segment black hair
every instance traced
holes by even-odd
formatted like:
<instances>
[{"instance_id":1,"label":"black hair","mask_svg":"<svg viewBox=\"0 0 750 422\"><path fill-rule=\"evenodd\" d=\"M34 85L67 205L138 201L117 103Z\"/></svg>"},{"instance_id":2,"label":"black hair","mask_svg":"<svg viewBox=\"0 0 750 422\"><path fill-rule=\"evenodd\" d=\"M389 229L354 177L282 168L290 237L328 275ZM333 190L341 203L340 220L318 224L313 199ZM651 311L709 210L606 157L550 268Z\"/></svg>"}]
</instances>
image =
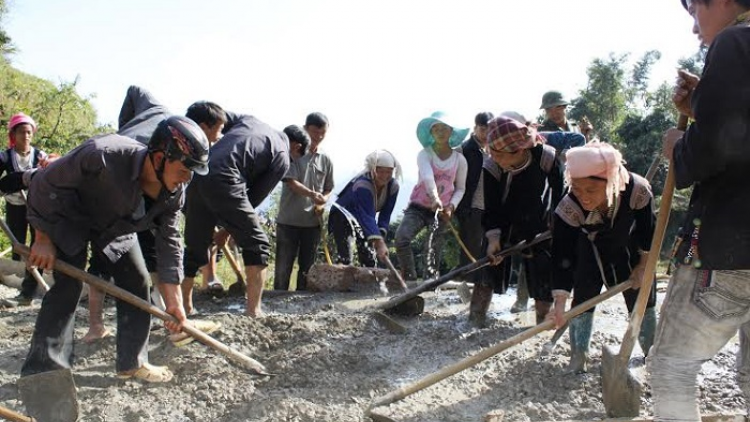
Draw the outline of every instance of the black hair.
<instances>
[{"instance_id":1,"label":"black hair","mask_svg":"<svg viewBox=\"0 0 750 422\"><path fill-rule=\"evenodd\" d=\"M494 115L490 112L479 112L475 117L475 125L478 126L487 126L490 120L494 119Z\"/></svg>"},{"instance_id":2,"label":"black hair","mask_svg":"<svg viewBox=\"0 0 750 422\"><path fill-rule=\"evenodd\" d=\"M282 130L287 136L291 142L299 143L302 147L302 155L306 154L311 141L309 134L302 128L297 125L289 125Z\"/></svg>"},{"instance_id":3,"label":"black hair","mask_svg":"<svg viewBox=\"0 0 750 422\"><path fill-rule=\"evenodd\" d=\"M749 9L750 9L750 0L734 0L737 4L744 8ZM703 3L701 4L707 5L711 4L711 0L693 0L696 2ZM681 0L684 8L687 9L687 4L686 0Z\"/></svg>"},{"instance_id":4,"label":"black hair","mask_svg":"<svg viewBox=\"0 0 750 422\"><path fill-rule=\"evenodd\" d=\"M314 112L307 115L305 123L305 126L315 126L321 128L326 128L329 124L328 118L322 113L318 112Z\"/></svg>"},{"instance_id":5,"label":"black hair","mask_svg":"<svg viewBox=\"0 0 750 422\"><path fill-rule=\"evenodd\" d=\"M212 127L218 123L226 123L227 119L226 112L218 104L207 101L198 101L189 106L186 113L186 117L187 117L199 124L203 123L210 127Z\"/></svg>"}]
</instances>

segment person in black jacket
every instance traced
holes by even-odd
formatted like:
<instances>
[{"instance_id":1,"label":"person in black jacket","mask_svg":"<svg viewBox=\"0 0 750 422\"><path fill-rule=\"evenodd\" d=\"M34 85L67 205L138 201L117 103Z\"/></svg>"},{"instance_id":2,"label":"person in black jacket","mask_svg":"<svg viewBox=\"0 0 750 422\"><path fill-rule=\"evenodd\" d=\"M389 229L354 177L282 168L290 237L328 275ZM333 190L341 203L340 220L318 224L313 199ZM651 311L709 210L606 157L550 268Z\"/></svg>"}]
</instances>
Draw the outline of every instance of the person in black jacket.
<instances>
[{"instance_id":1,"label":"person in black jacket","mask_svg":"<svg viewBox=\"0 0 750 422\"><path fill-rule=\"evenodd\" d=\"M185 228L185 279L182 284L185 310L188 315L193 311L192 295L195 277L199 268L207 263L207 252L212 242L222 246L230 233L241 250L246 273L247 304L245 314L254 317L261 316L261 296L267 273L266 269L270 254L269 240L261 225L256 209L283 177L290 165L289 141L286 135L254 117L227 112L227 121L223 130L225 135L212 148L208 174L194 178L187 189ZM203 119L195 107L190 107L186 115L200 125ZM218 225L224 227L214 236L214 228Z\"/></svg>"},{"instance_id":2,"label":"person in black jacket","mask_svg":"<svg viewBox=\"0 0 750 422\"><path fill-rule=\"evenodd\" d=\"M530 240L549 229L550 214L562 196L563 183L561 170L555 156L554 149L542 143L535 130L513 119L498 116L489 122L488 141L490 156L484 163L482 178L484 194L484 209L483 224L486 240L486 255L491 256L512 245L525 240ZM527 274L530 295L535 301L537 321L543 321L552 303L551 289L550 242L546 241L524 251L519 259ZM493 291L501 294L505 292L510 276L511 260L492 259L494 266L485 267L474 287L470 309L470 321L483 326L492 297Z\"/></svg>"},{"instance_id":3,"label":"person in black jacket","mask_svg":"<svg viewBox=\"0 0 750 422\"><path fill-rule=\"evenodd\" d=\"M551 315L559 329L563 325L562 316L571 290L574 296L571 306L576 306L598 295L604 286L610 287L631 280L638 285L641 281L654 230L653 198L649 183L642 177L627 171L623 165L621 153L607 143L593 142L581 147L570 148L566 154L566 181L571 191L559 202L554 215L552 245L554 310ZM570 321L571 360L566 373L580 373L586 371L589 344L593 325L594 308ZM653 284L638 339L643 351L647 354L653 341L656 318L655 308L656 292ZM638 293L634 287L623 293L628 310L632 312Z\"/></svg>"},{"instance_id":4,"label":"person in black jacket","mask_svg":"<svg viewBox=\"0 0 750 422\"><path fill-rule=\"evenodd\" d=\"M489 112L480 112L475 117L475 126L469 139L463 142L461 146L461 151L467 162L466 191L455 213L459 223L459 236L466 246L470 254L475 258L480 255L484 232L481 222L483 211L483 192L478 187L484 160L487 156L486 150L488 123L494 116ZM464 266L470 263L470 259L462 250L459 265Z\"/></svg>"},{"instance_id":5,"label":"person in black jacket","mask_svg":"<svg viewBox=\"0 0 750 422\"><path fill-rule=\"evenodd\" d=\"M676 266L663 303L657 336L648 360L656 420L701 420L695 401L697 393L697 375L703 363L718 353L739 331L738 380L745 397L750 400L750 232L750 186L747 181L750 164L750 0L682 0L682 4L694 18L694 29L703 43L709 46L701 77L680 71L673 99L679 111L694 120L685 133L675 129L668 130L663 137L663 154L671 160L677 188L694 187L675 256Z\"/></svg>"},{"instance_id":6,"label":"person in black jacket","mask_svg":"<svg viewBox=\"0 0 750 422\"><path fill-rule=\"evenodd\" d=\"M43 166L47 159L47 154L42 150L35 148L31 145L33 137L37 130L37 125L31 117L19 112L10 118L8 126L9 149L0 152L0 175L20 174L26 170ZM35 236L34 229L27 222L26 190L14 190L4 193L6 205L6 221L11 231L18 241L25 244L27 239L27 232L29 230L32 244ZM34 296L38 284L27 268L22 282L20 294L13 301L8 303L26 306L30 305ZM20 261L20 256L14 252L11 257L16 261Z\"/></svg>"}]
</instances>

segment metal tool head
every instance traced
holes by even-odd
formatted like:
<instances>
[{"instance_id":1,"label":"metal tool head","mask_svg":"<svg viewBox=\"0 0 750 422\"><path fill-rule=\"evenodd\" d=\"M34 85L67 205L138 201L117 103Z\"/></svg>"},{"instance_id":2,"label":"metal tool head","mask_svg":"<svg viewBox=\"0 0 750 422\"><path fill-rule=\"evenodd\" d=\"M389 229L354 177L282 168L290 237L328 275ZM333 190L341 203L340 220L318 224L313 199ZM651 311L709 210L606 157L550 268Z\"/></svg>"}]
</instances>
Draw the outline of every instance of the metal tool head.
<instances>
[{"instance_id":1,"label":"metal tool head","mask_svg":"<svg viewBox=\"0 0 750 422\"><path fill-rule=\"evenodd\" d=\"M39 421L48 422L73 422L78 420L79 412L76 387L70 369L60 369L21 377L17 382L20 397L26 408L29 415Z\"/></svg>"}]
</instances>

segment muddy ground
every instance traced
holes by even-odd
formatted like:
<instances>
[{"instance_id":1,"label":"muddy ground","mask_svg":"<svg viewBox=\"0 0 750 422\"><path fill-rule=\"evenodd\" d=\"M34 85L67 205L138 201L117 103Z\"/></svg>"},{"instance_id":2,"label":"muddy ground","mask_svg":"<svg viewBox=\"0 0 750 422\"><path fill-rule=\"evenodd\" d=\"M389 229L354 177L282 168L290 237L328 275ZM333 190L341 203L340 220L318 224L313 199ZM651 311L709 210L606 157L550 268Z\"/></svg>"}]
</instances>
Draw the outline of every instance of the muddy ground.
<instances>
[{"instance_id":1,"label":"muddy ground","mask_svg":"<svg viewBox=\"0 0 750 422\"><path fill-rule=\"evenodd\" d=\"M169 365L176 377L168 384L144 384L138 381L122 381L115 378L114 362L115 344L112 336L91 345L77 342L74 373L83 421L133 422L140 421L181 422L196 421L370 421L365 412L372 399L415 381L524 330L534 320L531 312L513 315L507 312L513 300L512 293L494 297L489 327L478 329L467 323L467 305L463 304L454 289L427 294L425 313L418 317L398 319L409 328L402 334L391 333L360 308L373 302L378 293L336 294L269 294L264 298L265 316L256 320L242 316L244 304L240 299L202 296L197 301L200 317L220 321L224 327L215 337L264 363L277 377L258 376L240 370L211 349L197 343L176 349L166 338L166 332L155 321L150 343L151 362ZM598 308L591 350L592 361L589 374L561 376L569 353L567 334L561 340L553 356L542 359L538 354L551 332L532 339L388 407L378 408L378 412L398 422L435 421L481 421L486 414L499 409L505 412L505 421L595 420L604 418L599 372L602 345L619 345L627 320L620 297ZM31 308L0 310L0 405L23 412L15 383L26 352L40 302L36 300ZM700 377L700 408L706 413L742 413L746 405L734 380L736 337L717 357L705 365ZM77 312L76 335L79 340L86 331L87 307L83 301ZM643 376L642 354L637 346L631 363L633 370ZM642 399L642 416L651 414L650 393L647 384ZM114 331L114 302L107 300L106 323ZM0 285L0 297L13 297L17 291Z\"/></svg>"}]
</instances>

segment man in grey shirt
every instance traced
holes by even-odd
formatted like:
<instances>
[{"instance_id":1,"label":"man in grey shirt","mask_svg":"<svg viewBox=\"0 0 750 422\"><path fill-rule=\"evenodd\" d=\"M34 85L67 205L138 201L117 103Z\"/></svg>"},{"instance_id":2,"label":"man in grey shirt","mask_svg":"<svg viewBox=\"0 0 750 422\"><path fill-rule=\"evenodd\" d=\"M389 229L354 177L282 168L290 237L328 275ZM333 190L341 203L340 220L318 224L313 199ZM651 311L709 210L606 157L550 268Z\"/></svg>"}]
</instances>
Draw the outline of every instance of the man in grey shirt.
<instances>
[{"instance_id":1,"label":"man in grey shirt","mask_svg":"<svg viewBox=\"0 0 750 422\"><path fill-rule=\"evenodd\" d=\"M311 142L308 154L292 163L288 173L284 176L277 225L276 262L274 280L274 290L288 290L294 260L298 258L297 290L306 290L306 274L314 263L321 236L321 227L323 207L327 201L334 187L333 176L333 166L329 157L317 149L324 139L328 128L328 118L320 112L308 114L304 128L310 136Z\"/></svg>"},{"instance_id":2,"label":"man in grey shirt","mask_svg":"<svg viewBox=\"0 0 750 422\"><path fill-rule=\"evenodd\" d=\"M201 128L186 117L174 116L160 122L147 146L132 139L113 134L92 138L34 175L30 183L28 202L28 219L36 230L36 237L29 259L29 265L52 270L56 258L80 268L85 267L88 244L107 273L112 275L117 286L145 300L149 300L148 275L136 233L151 228L156 228L157 271L161 280L160 289L166 303L166 311L177 319L177 323L165 323L168 329L178 332L187 321L182 306L179 284L182 278L182 249L178 215L184 203L184 190L194 173L206 173L208 169L208 142ZM55 271L55 284L45 297L38 316L29 352L21 371L24 376L71 366L74 317L82 285L71 277ZM117 301L117 354L116 369L120 378L136 378L151 382L167 382L173 377L168 368L149 365L148 360L149 314L121 301ZM144 195L153 199L154 203L148 212L139 214Z\"/></svg>"}]
</instances>

